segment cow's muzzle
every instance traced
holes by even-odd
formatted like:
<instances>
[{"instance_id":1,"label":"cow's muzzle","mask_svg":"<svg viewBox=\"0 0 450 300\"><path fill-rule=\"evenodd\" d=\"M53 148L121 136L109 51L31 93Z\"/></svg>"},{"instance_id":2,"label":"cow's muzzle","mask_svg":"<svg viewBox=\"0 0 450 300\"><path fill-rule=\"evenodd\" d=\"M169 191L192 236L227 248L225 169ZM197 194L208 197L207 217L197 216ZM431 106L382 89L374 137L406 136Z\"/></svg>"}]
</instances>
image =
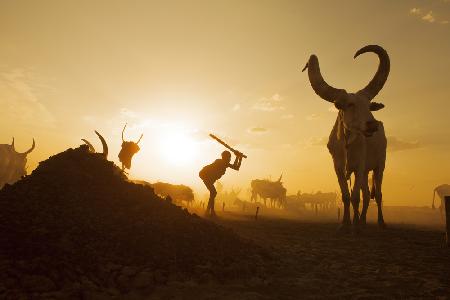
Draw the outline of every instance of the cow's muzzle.
<instances>
[{"instance_id":1,"label":"cow's muzzle","mask_svg":"<svg viewBox=\"0 0 450 300\"><path fill-rule=\"evenodd\" d=\"M374 120L370 121L367 121L366 124L366 130L364 131L364 135L367 137L369 137L373 135L378 129L378 125L379 125L378 121Z\"/></svg>"}]
</instances>

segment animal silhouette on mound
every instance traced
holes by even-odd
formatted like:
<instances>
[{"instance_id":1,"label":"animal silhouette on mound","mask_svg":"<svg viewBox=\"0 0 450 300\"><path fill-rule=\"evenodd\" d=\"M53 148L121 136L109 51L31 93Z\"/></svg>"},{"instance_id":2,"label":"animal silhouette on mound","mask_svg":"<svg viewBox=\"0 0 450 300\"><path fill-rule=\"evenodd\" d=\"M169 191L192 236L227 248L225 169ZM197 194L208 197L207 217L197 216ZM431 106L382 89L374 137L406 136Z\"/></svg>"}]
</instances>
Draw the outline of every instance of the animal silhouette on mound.
<instances>
[{"instance_id":1,"label":"animal silhouette on mound","mask_svg":"<svg viewBox=\"0 0 450 300\"><path fill-rule=\"evenodd\" d=\"M168 183L162 182L157 182L149 185L153 187L155 193L165 198L165 197L170 196L176 204L181 204L185 202L187 207L192 207L194 200L194 194L192 189L188 186L180 184L181 185L176 185Z\"/></svg>"},{"instance_id":2,"label":"animal silhouette on mound","mask_svg":"<svg viewBox=\"0 0 450 300\"><path fill-rule=\"evenodd\" d=\"M126 123L122 131L122 142L121 149L118 155L120 161L122 165L122 171L126 172L125 171L125 169L130 169L131 167L131 162L133 157L136 153L140 151L139 143L143 137L142 133L140 137L136 142L130 141L126 141L124 138L124 132L126 128L127 124Z\"/></svg>"},{"instance_id":3,"label":"animal silhouette on mound","mask_svg":"<svg viewBox=\"0 0 450 300\"><path fill-rule=\"evenodd\" d=\"M94 131L95 133L99 138L102 144L102 149L103 147L102 153L98 153L106 159L107 159L109 150L108 151L108 146L105 140L101 134L99 132L95 131ZM80 139L89 147L89 151L92 153L96 153L96 151L94 147L89 141L85 139Z\"/></svg>"},{"instance_id":4,"label":"animal silhouette on mound","mask_svg":"<svg viewBox=\"0 0 450 300\"><path fill-rule=\"evenodd\" d=\"M450 196L450 185L448 184L443 184L436 187L433 192L433 197L432 208L435 209L435 203L434 205L436 193L437 194L441 201L440 207L439 207L441 215L442 216L443 216L445 208L445 196Z\"/></svg>"},{"instance_id":5,"label":"animal silhouette on mound","mask_svg":"<svg viewBox=\"0 0 450 300\"><path fill-rule=\"evenodd\" d=\"M282 174L277 181L271 181L266 179L260 180L262 179L256 179L251 181L251 202L257 202L258 195L264 201L264 205L267 206L267 199L270 199L270 207L277 207L281 208L285 206L286 198L286 194L287 190L283 187L283 183L281 182Z\"/></svg>"},{"instance_id":6,"label":"animal silhouette on mound","mask_svg":"<svg viewBox=\"0 0 450 300\"><path fill-rule=\"evenodd\" d=\"M0 144L0 189L6 184L12 184L16 182L28 173L26 171L27 155L35 149L35 140L33 139L32 145L30 149L24 152L17 152L15 148L15 141L13 137L11 144Z\"/></svg>"},{"instance_id":7,"label":"animal silhouette on mound","mask_svg":"<svg viewBox=\"0 0 450 300\"><path fill-rule=\"evenodd\" d=\"M215 216L214 204L217 193L214 183L219 179L225 174L227 168L231 168L237 171L240 169L241 164L243 156L239 152L235 152L236 157L234 163L230 164L231 159L231 155L230 151L222 151L221 158L217 159L212 163L202 168L200 172L199 171L199 176L203 181L210 193L210 195L206 212L206 215L211 216Z\"/></svg>"},{"instance_id":8,"label":"animal silhouette on mound","mask_svg":"<svg viewBox=\"0 0 450 300\"><path fill-rule=\"evenodd\" d=\"M375 119L372 112L384 108L383 104L371 101L382 89L388 77L390 69L390 60L386 51L378 45L368 45L357 51L354 58L362 54L370 52L377 54L379 61L377 72L367 86L355 93L349 93L343 89L335 88L326 83L321 74L317 55L311 55L303 71L307 68L310 83L315 93L323 99L333 104L339 111L333 128L330 134L327 146L332 157L336 174L341 191L344 209L342 229L346 229L351 224L350 215L350 201L354 212L353 223L356 229L359 223L365 224L370 198L375 198L378 208L378 223L380 227L385 227L382 209L382 183L385 166L387 141L382 122ZM347 182L352 173L355 177L353 188L350 194ZM372 192L369 191L368 176L369 171L373 171L373 177ZM359 211L360 191L363 195L363 207L360 215Z\"/></svg>"}]
</instances>

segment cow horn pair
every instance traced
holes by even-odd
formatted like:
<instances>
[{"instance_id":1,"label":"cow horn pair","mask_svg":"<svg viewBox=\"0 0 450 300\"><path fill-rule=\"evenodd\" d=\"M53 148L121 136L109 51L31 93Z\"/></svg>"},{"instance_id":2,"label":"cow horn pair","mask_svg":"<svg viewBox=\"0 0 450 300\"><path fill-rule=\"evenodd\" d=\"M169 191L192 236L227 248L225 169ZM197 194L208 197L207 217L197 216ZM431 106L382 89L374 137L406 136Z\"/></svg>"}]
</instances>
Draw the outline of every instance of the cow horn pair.
<instances>
[{"instance_id":1,"label":"cow horn pair","mask_svg":"<svg viewBox=\"0 0 450 300\"><path fill-rule=\"evenodd\" d=\"M124 133L127 125L126 123L122 131L122 142L125 142L124 135ZM140 137L137 141L136 144L140 144L139 143L143 136L143 135L142 133Z\"/></svg>"},{"instance_id":2,"label":"cow horn pair","mask_svg":"<svg viewBox=\"0 0 450 300\"><path fill-rule=\"evenodd\" d=\"M21 153L16 151L15 148L15 141L14 137L13 137L11 145L14 150L15 151L19 154L27 155L28 154L32 152L35 148L35 141L33 137L33 140L32 145L30 149L25 152Z\"/></svg>"},{"instance_id":3,"label":"cow horn pair","mask_svg":"<svg viewBox=\"0 0 450 300\"><path fill-rule=\"evenodd\" d=\"M354 58L355 58L364 53L372 52L378 55L380 62L376 73L373 78L366 87L358 92L363 94L371 101L379 92L383 87L388 77L390 69L390 60L386 51L381 47L377 45L369 45L362 48L355 53ZM348 93L343 89L338 89L331 86L326 83L321 74L318 59L316 55L311 55L309 60L302 71L308 68L308 74L311 85L317 95L326 101L334 103L338 99Z\"/></svg>"},{"instance_id":4,"label":"cow horn pair","mask_svg":"<svg viewBox=\"0 0 450 300\"><path fill-rule=\"evenodd\" d=\"M108 155L108 147L106 142L102 135L95 131L96 134L99 138L102 144L103 149L102 156L104 156L106 159ZM89 150L90 152L94 153L96 152L94 147L93 146L88 140L84 139L81 140L84 142L87 146L88 144Z\"/></svg>"}]
</instances>

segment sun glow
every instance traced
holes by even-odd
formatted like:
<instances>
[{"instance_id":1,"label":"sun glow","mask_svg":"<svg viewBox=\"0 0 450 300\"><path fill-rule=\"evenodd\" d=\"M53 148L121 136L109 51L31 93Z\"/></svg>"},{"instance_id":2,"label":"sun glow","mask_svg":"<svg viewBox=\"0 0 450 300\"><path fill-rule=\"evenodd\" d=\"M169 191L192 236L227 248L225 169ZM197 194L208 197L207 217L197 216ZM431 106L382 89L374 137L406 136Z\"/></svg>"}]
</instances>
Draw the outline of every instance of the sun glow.
<instances>
[{"instance_id":1,"label":"sun glow","mask_svg":"<svg viewBox=\"0 0 450 300\"><path fill-rule=\"evenodd\" d=\"M186 132L173 130L167 132L161 137L160 146L160 150L162 155L167 162L174 165L181 166L189 165L194 161L197 151L196 143L194 141Z\"/></svg>"}]
</instances>

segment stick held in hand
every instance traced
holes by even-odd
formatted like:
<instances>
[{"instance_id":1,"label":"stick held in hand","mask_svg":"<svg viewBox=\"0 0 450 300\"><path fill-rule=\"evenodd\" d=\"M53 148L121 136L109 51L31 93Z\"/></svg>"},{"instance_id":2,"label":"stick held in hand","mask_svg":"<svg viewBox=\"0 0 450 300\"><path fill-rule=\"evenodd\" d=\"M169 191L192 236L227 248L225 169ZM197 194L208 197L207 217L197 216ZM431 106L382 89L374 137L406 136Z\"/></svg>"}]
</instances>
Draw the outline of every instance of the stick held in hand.
<instances>
[{"instance_id":1,"label":"stick held in hand","mask_svg":"<svg viewBox=\"0 0 450 300\"><path fill-rule=\"evenodd\" d=\"M235 155L240 156L244 158L246 158L248 157L241 152L233 148L227 144L219 138L213 134L209 134L210 138L211 137L224 146L235 154Z\"/></svg>"}]
</instances>

